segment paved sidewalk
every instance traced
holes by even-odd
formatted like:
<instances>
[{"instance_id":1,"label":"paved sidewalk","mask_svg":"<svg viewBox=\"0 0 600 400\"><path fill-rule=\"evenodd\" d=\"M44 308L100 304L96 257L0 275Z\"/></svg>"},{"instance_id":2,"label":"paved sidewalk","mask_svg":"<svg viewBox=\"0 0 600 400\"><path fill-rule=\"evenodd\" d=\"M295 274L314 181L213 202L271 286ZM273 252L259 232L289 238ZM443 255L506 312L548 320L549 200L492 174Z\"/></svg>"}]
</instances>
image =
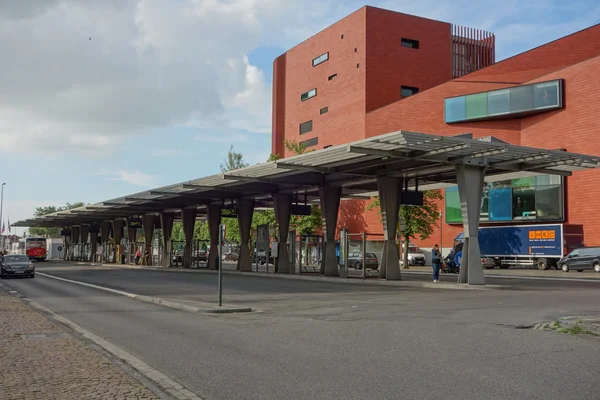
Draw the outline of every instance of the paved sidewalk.
<instances>
[{"instance_id":1,"label":"paved sidewalk","mask_svg":"<svg viewBox=\"0 0 600 400\"><path fill-rule=\"evenodd\" d=\"M0 287L0 400L17 399L58 399L160 399L156 395L100 353L90 347L83 341L72 336L43 315L27 306L23 301L10 295Z\"/></svg>"}]
</instances>

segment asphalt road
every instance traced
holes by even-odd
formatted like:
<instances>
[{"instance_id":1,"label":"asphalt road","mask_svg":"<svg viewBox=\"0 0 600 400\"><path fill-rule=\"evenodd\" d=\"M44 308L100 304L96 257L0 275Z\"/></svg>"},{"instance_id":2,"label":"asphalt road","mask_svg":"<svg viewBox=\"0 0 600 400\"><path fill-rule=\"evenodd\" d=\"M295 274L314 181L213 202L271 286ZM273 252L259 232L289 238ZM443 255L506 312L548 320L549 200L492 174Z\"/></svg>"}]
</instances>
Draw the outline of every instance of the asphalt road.
<instances>
[{"instance_id":1,"label":"asphalt road","mask_svg":"<svg viewBox=\"0 0 600 400\"><path fill-rule=\"evenodd\" d=\"M491 291L460 291L373 287L248 277L226 276L225 296L234 302L261 305L263 312L214 317L177 311L38 275L36 279L8 280L7 285L124 349L208 399L412 399L495 399L518 398L545 399L597 399L600 387L597 371L600 358L600 338L516 328L558 316L600 311L600 291L598 285L539 288ZM73 268L66 271L42 266L49 273L142 294L185 299L214 299L216 276L207 274Z\"/></svg>"}]
</instances>

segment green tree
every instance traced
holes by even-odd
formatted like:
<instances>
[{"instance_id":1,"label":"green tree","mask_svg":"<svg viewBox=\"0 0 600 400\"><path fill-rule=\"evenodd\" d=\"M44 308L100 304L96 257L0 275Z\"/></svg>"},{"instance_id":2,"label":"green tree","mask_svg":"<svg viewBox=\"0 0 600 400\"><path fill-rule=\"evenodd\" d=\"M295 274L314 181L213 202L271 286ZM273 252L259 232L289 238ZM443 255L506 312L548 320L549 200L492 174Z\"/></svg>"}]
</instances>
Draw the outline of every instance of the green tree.
<instances>
[{"instance_id":1,"label":"green tree","mask_svg":"<svg viewBox=\"0 0 600 400\"><path fill-rule=\"evenodd\" d=\"M243 155L240 153L234 151L234 147L232 144L229 149L225 163L220 165L221 171L224 172L230 171L242 168L249 166L243 159Z\"/></svg>"},{"instance_id":2,"label":"green tree","mask_svg":"<svg viewBox=\"0 0 600 400\"><path fill-rule=\"evenodd\" d=\"M72 209L84 206L85 204L82 202L77 202L73 203L67 203L63 206L56 206L36 207L34 214L35 217L39 217L50 214L58 212ZM29 236L59 237L61 228L51 228L31 227L29 230Z\"/></svg>"},{"instance_id":3,"label":"green tree","mask_svg":"<svg viewBox=\"0 0 600 400\"><path fill-rule=\"evenodd\" d=\"M439 226L439 209L438 202L444 198L440 190L431 190L429 191L424 191L424 196L423 206L412 206L402 205L400 208L399 216L404 226L402 230L399 223L397 232L399 237L403 239L403 264L405 269L409 269L408 258L408 246L411 239L415 239L418 235L422 241L432 236L435 226ZM365 208L368 210L380 207L380 201L378 196Z\"/></svg>"}]
</instances>

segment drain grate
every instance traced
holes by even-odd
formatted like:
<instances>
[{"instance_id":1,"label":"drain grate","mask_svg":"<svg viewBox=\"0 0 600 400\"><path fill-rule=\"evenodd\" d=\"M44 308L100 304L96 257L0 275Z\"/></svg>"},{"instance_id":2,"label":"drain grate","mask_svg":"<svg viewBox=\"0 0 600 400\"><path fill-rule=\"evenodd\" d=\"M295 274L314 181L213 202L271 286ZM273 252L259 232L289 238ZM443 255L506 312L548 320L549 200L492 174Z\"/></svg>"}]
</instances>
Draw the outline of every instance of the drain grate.
<instances>
[{"instance_id":1,"label":"drain grate","mask_svg":"<svg viewBox=\"0 0 600 400\"><path fill-rule=\"evenodd\" d=\"M31 334L21 335L22 340L46 340L59 339L66 338L70 337L70 335L66 333L40 333L36 334Z\"/></svg>"}]
</instances>

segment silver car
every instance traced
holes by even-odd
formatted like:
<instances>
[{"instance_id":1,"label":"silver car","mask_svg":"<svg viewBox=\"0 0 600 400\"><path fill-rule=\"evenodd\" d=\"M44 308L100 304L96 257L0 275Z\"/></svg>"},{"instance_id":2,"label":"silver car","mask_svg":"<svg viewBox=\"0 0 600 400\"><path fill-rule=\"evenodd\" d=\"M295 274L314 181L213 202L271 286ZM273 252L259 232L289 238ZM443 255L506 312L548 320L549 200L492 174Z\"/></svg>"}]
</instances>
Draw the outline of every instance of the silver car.
<instances>
[{"instance_id":1,"label":"silver car","mask_svg":"<svg viewBox=\"0 0 600 400\"><path fill-rule=\"evenodd\" d=\"M0 262L0 279L3 279L7 277L22 276L31 278L35 278L35 267L33 263L27 255L22 255L18 254L16 255L5 255Z\"/></svg>"}]
</instances>

